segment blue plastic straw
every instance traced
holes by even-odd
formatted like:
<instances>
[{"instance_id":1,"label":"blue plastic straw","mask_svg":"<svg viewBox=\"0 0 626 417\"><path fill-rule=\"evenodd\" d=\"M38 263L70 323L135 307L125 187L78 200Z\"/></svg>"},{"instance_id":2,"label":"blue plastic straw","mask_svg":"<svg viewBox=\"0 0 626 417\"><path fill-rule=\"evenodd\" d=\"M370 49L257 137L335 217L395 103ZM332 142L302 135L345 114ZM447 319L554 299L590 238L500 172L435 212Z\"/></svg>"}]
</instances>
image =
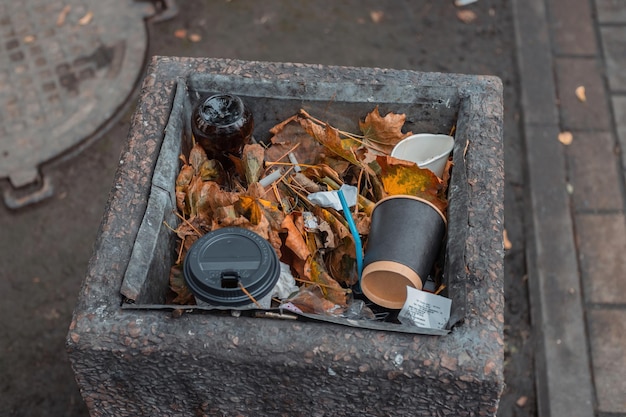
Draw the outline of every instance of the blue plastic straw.
<instances>
[{"instance_id":1,"label":"blue plastic straw","mask_svg":"<svg viewBox=\"0 0 626 417\"><path fill-rule=\"evenodd\" d=\"M350 209L345 198L343 191L338 189L338 195L343 209L344 215L346 219L351 233L354 239L356 248L357 274L358 273L358 287L360 290L360 283L363 265L363 260L362 245L360 236L357 229L350 212Z\"/></svg>"}]
</instances>

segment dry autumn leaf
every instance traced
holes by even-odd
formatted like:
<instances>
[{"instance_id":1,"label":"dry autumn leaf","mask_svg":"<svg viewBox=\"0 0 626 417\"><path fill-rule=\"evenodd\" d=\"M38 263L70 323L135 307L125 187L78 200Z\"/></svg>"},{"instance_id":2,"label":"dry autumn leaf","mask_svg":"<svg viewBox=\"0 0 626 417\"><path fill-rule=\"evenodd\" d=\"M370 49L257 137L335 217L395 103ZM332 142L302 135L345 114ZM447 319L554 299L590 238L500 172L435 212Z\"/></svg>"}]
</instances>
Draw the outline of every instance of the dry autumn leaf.
<instances>
[{"instance_id":1,"label":"dry autumn leaf","mask_svg":"<svg viewBox=\"0 0 626 417\"><path fill-rule=\"evenodd\" d=\"M347 304L346 292L330 275L326 270L322 261L312 258L311 263L311 281L312 281L320 285L322 293L324 294L324 298L337 305L344 306Z\"/></svg>"},{"instance_id":2,"label":"dry autumn leaf","mask_svg":"<svg viewBox=\"0 0 626 417\"><path fill-rule=\"evenodd\" d=\"M471 23L477 19L477 16L475 12L471 10L458 10L457 13L457 18L464 23L468 24Z\"/></svg>"},{"instance_id":3,"label":"dry autumn leaf","mask_svg":"<svg viewBox=\"0 0 626 417\"><path fill-rule=\"evenodd\" d=\"M65 22L67 16L71 10L71 6L70 5L66 5L59 14L56 23L57 26L62 26Z\"/></svg>"},{"instance_id":4,"label":"dry autumn leaf","mask_svg":"<svg viewBox=\"0 0 626 417\"><path fill-rule=\"evenodd\" d=\"M187 31L184 29L178 29L174 31L174 36L179 39L185 39L187 36Z\"/></svg>"},{"instance_id":5,"label":"dry autumn leaf","mask_svg":"<svg viewBox=\"0 0 626 417\"><path fill-rule=\"evenodd\" d=\"M287 236L285 242L285 246L287 246L296 256L302 260L306 260L311 254L303 237L301 233L296 226L293 219L293 217L291 214L285 216L283 221L280 227L287 231Z\"/></svg>"},{"instance_id":6,"label":"dry autumn leaf","mask_svg":"<svg viewBox=\"0 0 626 417\"><path fill-rule=\"evenodd\" d=\"M447 202L439 196L441 190L443 186L441 180L431 171L427 169L421 169L416 164L400 160L387 156L378 156L377 161L381 169L381 178L386 192L390 195L410 195L420 197L432 203L444 213L446 212Z\"/></svg>"},{"instance_id":7,"label":"dry autumn leaf","mask_svg":"<svg viewBox=\"0 0 626 417\"><path fill-rule=\"evenodd\" d=\"M170 275L170 288L176 295L172 302L176 304L182 304L180 305L191 304L195 304L195 299L193 294L187 287L184 279L182 269L180 265L176 265L171 268Z\"/></svg>"},{"instance_id":8,"label":"dry autumn leaf","mask_svg":"<svg viewBox=\"0 0 626 417\"><path fill-rule=\"evenodd\" d=\"M84 26L88 24L92 21L94 15L92 11L90 11L86 13L78 22L79 25Z\"/></svg>"},{"instance_id":9,"label":"dry autumn leaf","mask_svg":"<svg viewBox=\"0 0 626 417\"><path fill-rule=\"evenodd\" d=\"M401 132L407 117L403 114L389 113L383 117L380 115L378 105L376 108L365 117L364 121L359 121L359 127L364 136L366 142L374 143L374 147L386 153L390 153L394 146L404 138L412 135L412 132L405 133Z\"/></svg>"},{"instance_id":10,"label":"dry autumn leaf","mask_svg":"<svg viewBox=\"0 0 626 417\"><path fill-rule=\"evenodd\" d=\"M264 169L264 148L258 144L248 144L244 146L242 154L242 163L247 183L250 184L257 182L261 176Z\"/></svg>"},{"instance_id":11,"label":"dry autumn leaf","mask_svg":"<svg viewBox=\"0 0 626 417\"><path fill-rule=\"evenodd\" d=\"M354 164L359 165L359 162L354 151L352 142L348 140L342 140L340 136L339 131L328 124L322 126L309 117L305 117L297 119L306 132L317 140L321 144L336 155ZM307 116L306 112L300 111Z\"/></svg>"},{"instance_id":12,"label":"dry autumn leaf","mask_svg":"<svg viewBox=\"0 0 626 417\"><path fill-rule=\"evenodd\" d=\"M271 128L269 132L273 135L271 139L271 146L265 150L265 159L271 165L275 163L289 163L288 155L291 151L299 164L308 165L314 165L318 163L321 155L324 151L323 146L310 135L305 130L298 121L298 116L295 115Z\"/></svg>"},{"instance_id":13,"label":"dry autumn leaf","mask_svg":"<svg viewBox=\"0 0 626 417\"><path fill-rule=\"evenodd\" d=\"M370 11L370 17L373 23L377 24L380 23L380 22L384 16L384 12L379 10L375 10L377 11Z\"/></svg>"},{"instance_id":14,"label":"dry autumn leaf","mask_svg":"<svg viewBox=\"0 0 626 417\"><path fill-rule=\"evenodd\" d=\"M559 132L558 139L563 145L571 145L573 141L573 137L572 133L568 131L565 131L560 133Z\"/></svg>"},{"instance_id":15,"label":"dry autumn leaf","mask_svg":"<svg viewBox=\"0 0 626 417\"><path fill-rule=\"evenodd\" d=\"M586 102L586 91L584 86L578 86L575 91L576 96L580 102Z\"/></svg>"}]
</instances>

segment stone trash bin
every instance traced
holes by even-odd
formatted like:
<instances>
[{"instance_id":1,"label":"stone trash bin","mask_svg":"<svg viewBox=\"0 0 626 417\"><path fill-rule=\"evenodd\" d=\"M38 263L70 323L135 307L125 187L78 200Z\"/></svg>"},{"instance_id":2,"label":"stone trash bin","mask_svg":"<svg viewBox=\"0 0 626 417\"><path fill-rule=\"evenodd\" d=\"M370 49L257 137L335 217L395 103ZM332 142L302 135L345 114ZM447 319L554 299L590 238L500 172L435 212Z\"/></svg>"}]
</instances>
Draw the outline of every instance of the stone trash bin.
<instances>
[{"instance_id":1,"label":"stone trash bin","mask_svg":"<svg viewBox=\"0 0 626 417\"><path fill-rule=\"evenodd\" d=\"M495 416L503 386L503 203L502 86L499 78L383 69L169 57L154 57L148 67L126 145L124 149L67 337L68 354L84 399L92 416L246 416L250 417L427 416ZM175 225L173 182L180 168L176 159L190 131L188 114L201 92L231 92L245 98L255 116L255 137L263 140L269 128L303 108L313 114L325 114L331 123L353 131L358 120L379 104L381 115L391 111L407 114L407 128L414 132L448 132L456 124L454 162L449 190L448 231L445 252L445 277L453 312L446 332L428 335L385 329L370 329L317 321L280 320L211 313L197 308L187 311L163 304L170 267L175 259L173 234L163 223Z\"/></svg>"}]
</instances>

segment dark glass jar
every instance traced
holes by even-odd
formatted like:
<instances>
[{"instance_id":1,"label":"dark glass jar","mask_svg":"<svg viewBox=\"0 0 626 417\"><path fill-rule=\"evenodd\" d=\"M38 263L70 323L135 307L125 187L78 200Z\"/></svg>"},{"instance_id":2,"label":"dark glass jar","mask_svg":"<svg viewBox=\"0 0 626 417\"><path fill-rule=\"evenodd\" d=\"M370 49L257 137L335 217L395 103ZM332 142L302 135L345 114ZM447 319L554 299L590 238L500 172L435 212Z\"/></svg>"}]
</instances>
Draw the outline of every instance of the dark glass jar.
<instances>
[{"instance_id":1,"label":"dark glass jar","mask_svg":"<svg viewBox=\"0 0 626 417\"><path fill-rule=\"evenodd\" d=\"M239 97L231 94L216 94L204 98L195 108L192 114L192 131L196 141L204 148L209 158L226 159L228 154L240 156L245 144L250 142L253 131L254 123L252 114Z\"/></svg>"}]
</instances>

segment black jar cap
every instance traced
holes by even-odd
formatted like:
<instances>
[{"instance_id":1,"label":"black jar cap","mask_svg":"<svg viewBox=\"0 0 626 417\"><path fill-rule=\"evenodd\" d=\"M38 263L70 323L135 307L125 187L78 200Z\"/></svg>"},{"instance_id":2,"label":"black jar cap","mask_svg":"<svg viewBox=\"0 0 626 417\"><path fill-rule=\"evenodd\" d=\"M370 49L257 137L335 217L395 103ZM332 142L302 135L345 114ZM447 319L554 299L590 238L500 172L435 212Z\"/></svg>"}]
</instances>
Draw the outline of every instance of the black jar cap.
<instances>
[{"instance_id":1,"label":"black jar cap","mask_svg":"<svg viewBox=\"0 0 626 417\"><path fill-rule=\"evenodd\" d=\"M269 242L256 233L246 229L234 227L227 227L210 232L198 239L189 250L185 258L183 268L185 280L192 293L199 299L211 305L236 307L250 304L253 300L241 289L242 285L257 301L267 295L274 287L280 275L280 264L276 253Z\"/></svg>"}]
</instances>

